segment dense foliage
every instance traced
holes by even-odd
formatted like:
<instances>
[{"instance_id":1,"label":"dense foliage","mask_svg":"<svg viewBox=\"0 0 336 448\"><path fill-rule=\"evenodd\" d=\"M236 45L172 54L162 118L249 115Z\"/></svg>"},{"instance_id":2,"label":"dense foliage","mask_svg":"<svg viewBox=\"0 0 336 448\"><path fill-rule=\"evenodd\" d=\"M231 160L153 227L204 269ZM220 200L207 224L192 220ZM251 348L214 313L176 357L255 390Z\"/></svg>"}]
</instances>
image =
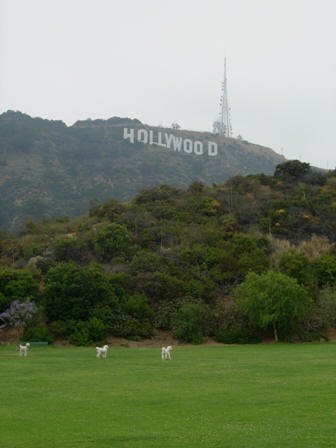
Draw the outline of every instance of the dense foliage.
<instances>
[{"instance_id":1,"label":"dense foliage","mask_svg":"<svg viewBox=\"0 0 336 448\"><path fill-rule=\"evenodd\" d=\"M182 341L198 343L208 336L223 342L255 342L266 336L278 335L281 340L298 338L304 340L326 337L327 328L336 324L336 172L321 173L298 161L291 161L278 166L274 176L258 175L233 177L225 183L209 187L197 181L184 190L165 185L143 190L127 205L112 199L103 204L93 203L87 216L71 220L67 217L28 222L17 235L2 232L0 238L0 312L6 311L14 299L20 302L35 300L42 313L39 324L24 330L36 338L65 339L80 345L103 341L111 335L135 339L151 337L156 331L168 331Z\"/></svg>"},{"instance_id":2,"label":"dense foliage","mask_svg":"<svg viewBox=\"0 0 336 448\"><path fill-rule=\"evenodd\" d=\"M263 329L267 328L271 325L273 329L275 342L278 342L278 333L280 331L285 336L294 331L296 326L306 315L312 304L312 300L306 288L298 284L297 280L279 272L269 271L266 274L260 275L250 272L244 281L236 288L237 304L247 315L252 323L257 327Z\"/></svg>"}]
</instances>

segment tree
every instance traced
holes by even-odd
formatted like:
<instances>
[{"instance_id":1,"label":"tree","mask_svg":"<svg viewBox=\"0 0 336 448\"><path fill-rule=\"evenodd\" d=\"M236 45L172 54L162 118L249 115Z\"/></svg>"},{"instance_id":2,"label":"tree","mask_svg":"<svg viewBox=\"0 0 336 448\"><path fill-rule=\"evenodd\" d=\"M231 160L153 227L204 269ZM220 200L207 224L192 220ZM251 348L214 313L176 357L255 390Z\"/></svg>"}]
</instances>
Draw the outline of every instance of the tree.
<instances>
[{"instance_id":1,"label":"tree","mask_svg":"<svg viewBox=\"0 0 336 448\"><path fill-rule=\"evenodd\" d=\"M328 286L326 285L333 286L336 284L336 256L328 254L323 254L322 256L313 261L312 265L312 269L314 277L315 277L315 281L319 287Z\"/></svg>"},{"instance_id":2,"label":"tree","mask_svg":"<svg viewBox=\"0 0 336 448\"><path fill-rule=\"evenodd\" d=\"M112 223L105 226L102 230L98 231L96 236L94 240L94 246L96 254L104 261L109 261L113 257L122 255L126 253L128 248L131 244L131 238L127 228L123 225Z\"/></svg>"},{"instance_id":3,"label":"tree","mask_svg":"<svg viewBox=\"0 0 336 448\"><path fill-rule=\"evenodd\" d=\"M47 316L51 320L67 320L71 319L80 320L87 320L91 309L98 304L109 304L116 303L118 300L114 292L113 285L110 284L108 276L102 271L98 265L93 264L88 267L81 267L73 263L59 263L58 265L50 269L45 279L45 288L43 292L43 299Z\"/></svg>"},{"instance_id":4,"label":"tree","mask_svg":"<svg viewBox=\"0 0 336 448\"><path fill-rule=\"evenodd\" d=\"M6 267L0 267L0 312L5 311L13 300L17 300L20 302L35 298L38 292L38 284L33 278L31 272L24 270L16 270Z\"/></svg>"},{"instance_id":5,"label":"tree","mask_svg":"<svg viewBox=\"0 0 336 448\"><path fill-rule=\"evenodd\" d=\"M169 272L169 269L173 267L172 261L168 258L155 252L147 250L142 250L135 255L132 260L130 264L131 270L133 274L137 274L141 272Z\"/></svg>"},{"instance_id":6,"label":"tree","mask_svg":"<svg viewBox=\"0 0 336 448\"><path fill-rule=\"evenodd\" d=\"M295 325L303 319L311 307L312 300L305 287L298 284L297 280L279 272L269 271L265 274L260 275L253 273L249 273L244 282L235 289L236 301L237 305L249 318L252 325L262 329L273 328L274 340L278 342L278 330L283 335L287 335L293 330Z\"/></svg>"},{"instance_id":7,"label":"tree","mask_svg":"<svg viewBox=\"0 0 336 448\"><path fill-rule=\"evenodd\" d=\"M278 165L277 165L275 170L274 177L281 179L288 180L299 179L303 177L311 171L311 168L309 163L300 162L299 160L291 160Z\"/></svg>"},{"instance_id":8,"label":"tree","mask_svg":"<svg viewBox=\"0 0 336 448\"><path fill-rule=\"evenodd\" d=\"M56 261L61 261L68 262L73 261L80 262L86 249L86 243L78 238L66 237L59 240L55 242L54 247L54 252Z\"/></svg>"},{"instance_id":9,"label":"tree","mask_svg":"<svg viewBox=\"0 0 336 448\"><path fill-rule=\"evenodd\" d=\"M304 254L299 253L294 251L291 251L284 254L281 258L279 265L280 270L285 274L296 279L299 284L307 284L310 276L310 265L308 257Z\"/></svg>"},{"instance_id":10,"label":"tree","mask_svg":"<svg viewBox=\"0 0 336 448\"><path fill-rule=\"evenodd\" d=\"M31 321L38 311L38 310L34 302L27 301L23 302L17 301L19 300L14 300L6 311L0 314L0 322L2 321L0 328L16 328L19 336L21 329L25 326Z\"/></svg>"},{"instance_id":11,"label":"tree","mask_svg":"<svg viewBox=\"0 0 336 448\"><path fill-rule=\"evenodd\" d=\"M195 344L200 344L205 336L207 324L207 319L209 314L208 309L203 303L199 303L185 302L180 308L173 322L173 336L183 341Z\"/></svg>"},{"instance_id":12,"label":"tree","mask_svg":"<svg viewBox=\"0 0 336 448\"><path fill-rule=\"evenodd\" d=\"M233 281L236 280L242 280L248 272L262 273L266 271L269 265L269 261L266 254L267 247L263 248L259 248L257 239L247 235L241 234L235 234L231 240L225 242L220 261L220 266L222 273L222 279ZM259 240L259 244L264 247L264 241Z\"/></svg>"}]
</instances>

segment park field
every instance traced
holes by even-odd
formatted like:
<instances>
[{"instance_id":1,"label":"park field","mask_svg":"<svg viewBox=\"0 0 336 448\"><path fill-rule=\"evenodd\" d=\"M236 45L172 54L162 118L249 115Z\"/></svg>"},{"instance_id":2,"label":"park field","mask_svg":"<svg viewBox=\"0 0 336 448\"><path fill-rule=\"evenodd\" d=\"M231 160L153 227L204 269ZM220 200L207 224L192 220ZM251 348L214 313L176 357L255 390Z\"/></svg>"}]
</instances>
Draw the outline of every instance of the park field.
<instances>
[{"instance_id":1,"label":"park field","mask_svg":"<svg viewBox=\"0 0 336 448\"><path fill-rule=\"evenodd\" d=\"M313 344L290 344L235 346L179 346L173 349L171 361L161 361L160 349L110 347L107 359L96 359L94 348L32 346L27 358L20 357L14 346L0 346L0 448L202 448L324 448L336 448L336 343L317 343Z\"/></svg>"}]
</instances>

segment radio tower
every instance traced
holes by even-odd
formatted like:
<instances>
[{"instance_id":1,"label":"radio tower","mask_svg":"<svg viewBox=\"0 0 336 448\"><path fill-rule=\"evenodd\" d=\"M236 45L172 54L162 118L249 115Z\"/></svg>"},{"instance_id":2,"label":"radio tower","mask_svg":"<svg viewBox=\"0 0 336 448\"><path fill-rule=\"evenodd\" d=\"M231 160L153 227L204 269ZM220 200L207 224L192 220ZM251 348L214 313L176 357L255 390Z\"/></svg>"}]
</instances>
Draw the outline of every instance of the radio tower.
<instances>
[{"instance_id":1,"label":"radio tower","mask_svg":"<svg viewBox=\"0 0 336 448\"><path fill-rule=\"evenodd\" d=\"M224 58L224 76L222 84L220 102L220 112L218 120L213 123L213 132L221 136L232 137L232 129L231 122L230 109L228 103L227 83L226 64L226 58Z\"/></svg>"}]
</instances>

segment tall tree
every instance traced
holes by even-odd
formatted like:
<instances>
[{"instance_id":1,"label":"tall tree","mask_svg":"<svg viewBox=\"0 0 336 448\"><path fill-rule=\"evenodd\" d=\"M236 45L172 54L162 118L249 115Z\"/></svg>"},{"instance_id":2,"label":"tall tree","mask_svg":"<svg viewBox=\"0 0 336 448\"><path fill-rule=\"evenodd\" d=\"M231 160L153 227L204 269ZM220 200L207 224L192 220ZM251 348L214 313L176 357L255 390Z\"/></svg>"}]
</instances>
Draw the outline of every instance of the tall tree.
<instances>
[{"instance_id":1,"label":"tall tree","mask_svg":"<svg viewBox=\"0 0 336 448\"><path fill-rule=\"evenodd\" d=\"M284 335L289 334L294 327L294 324L302 320L312 306L312 300L306 288L298 284L297 280L279 272L269 271L265 274L260 275L253 273L249 273L244 282L239 285L235 291L237 305L249 317L251 324L261 329L265 329L271 326L273 328L274 340L278 342L278 330Z\"/></svg>"}]
</instances>

